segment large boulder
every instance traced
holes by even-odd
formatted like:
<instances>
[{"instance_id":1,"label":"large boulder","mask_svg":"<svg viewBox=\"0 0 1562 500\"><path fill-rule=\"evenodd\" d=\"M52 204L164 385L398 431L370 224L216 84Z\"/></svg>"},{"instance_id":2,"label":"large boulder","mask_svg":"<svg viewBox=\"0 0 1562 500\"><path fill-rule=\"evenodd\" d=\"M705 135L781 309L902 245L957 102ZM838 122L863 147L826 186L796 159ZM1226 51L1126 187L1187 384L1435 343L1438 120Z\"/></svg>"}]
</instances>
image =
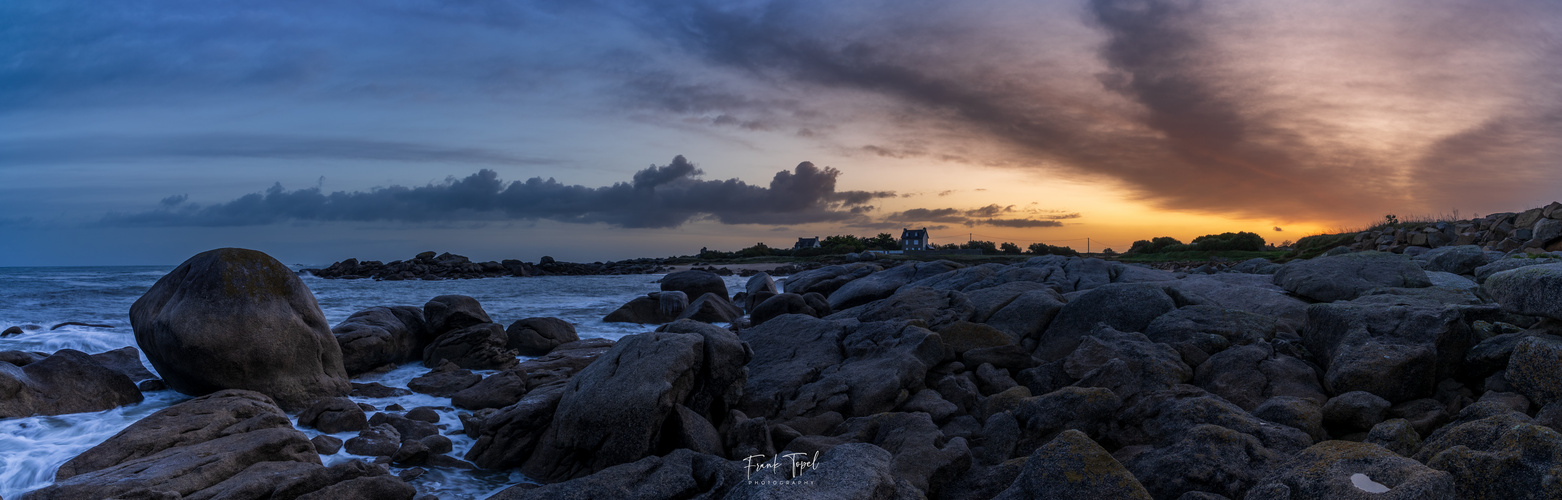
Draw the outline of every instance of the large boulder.
<instances>
[{"instance_id":1,"label":"large boulder","mask_svg":"<svg viewBox=\"0 0 1562 500\"><path fill-rule=\"evenodd\" d=\"M1518 314L1562 319L1562 263L1521 267L1493 274L1485 280L1484 287L1494 301L1501 305L1504 310Z\"/></svg>"},{"instance_id":2,"label":"large boulder","mask_svg":"<svg viewBox=\"0 0 1562 500\"><path fill-rule=\"evenodd\" d=\"M130 319L137 343L169 388L191 395L202 395L225 389L249 389L271 396L284 408L299 409L318 398L347 395L351 389L338 344L314 298L295 273L266 254L253 250L225 248L197 254L163 277L131 306Z\"/></svg>"},{"instance_id":3,"label":"large boulder","mask_svg":"<svg viewBox=\"0 0 1562 500\"><path fill-rule=\"evenodd\" d=\"M653 292L645 296L636 298L608 314L602 321L607 322L616 322L646 324L661 324L673 321L689 307L688 296L682 291L664 291L662 292Z\"/></svg>"},{"instance_id":4,"label":"large boulder","mask_svg":"<svg viewBox=\"0 0 1562 500\"><path fill-rule=\"evenodd\" d=\"M1447 272L1459 275L1473 275L1479 267L1488 264L1489 258L1481 247L1474 245L1461 245L1436 248L1420 255L1415 258L1421 262L1421 267L1427 271Z\"/></svg>"},{"instance_id":5,"label":"large boulder","mask_svg":"<svg viewBox=\"0 0 1562 500\"><path fill-rule=\"evenodd\" d=\"M928 370L949 356L938 335L926 329L904 322L881 322L861 323L849 320L822 320L800 315L786 315L744 331L741 338L752 348L754 359L749 363L750 377L742 393L742 403L738 408L750 417L764 417L792 425L800 431L809 426L805 421L831 414L837 419L869 415L893 409L923 388Z\"/></svg>"},{"instance_id":6,"label":"large boulder","mask_svg":"<svg viewBox=\"0 0 1562 500\"><path fill-rule=\"evenodd\" d=\"M853 318L863 322L921 320L931 329L936 330L957 322L969 320L976 310L967 297L961 292L941 290L923 287L911 287L902 289L887 298L832 314L828 319L842 319Z\"/></svg>"},{"instance_id":7,"label":"large boulder","mask_svg":"<svg viewBox=\"0 0 1562 500\"><path fill-rule=\"evenodd\" d=\"M489 408L502 408L516 403L529 392L550 385L561 385L609 350L614 341L604 339L588 339L560 345L544 356L522 362L513 368L488 376L477 383L459 391L452 396L452 404L457 407L474 410Z\"/></svg>"},{"instance_id":8,"label":"large boulder","mask_svg":"<svg viewBox=\"0 0 1562 500\"><path fill-rule=\"evenodd\" d=\"M450 332L485 323L493 323L489 316L477 300L471 297L462 295L441 295L433 298L424 305L424 318L426 322L426 327L431 335L436 338Z\"/></svg>"},{"instance_id":9,"label":"large boulder","mask_svg":"<svg viewBox=\"0 0 1562 500\"><path fill-rule=\"evenodd\" d=\"M105 410L142 401L143 396L134 383L125 374L105 366L91 356L76 350L62 349L52 355L20 367L0 360L0 419L41 415L54 415Z\"/></svg>"},{"instance_id":10,"label":"large boulder","mask_svg":"<svg viewBox=\"0 0 1562 500\"><path fill-rule=\"evenodd\" d=\"M1462 410L1459 420L1432 433L1414 457L1433 469L1447 471L1453 478L1455 498L1562 498L1562 482L1557 482L1557 472L1562 466L1562 434L1548 427L1535 423L1526 415L1498 405L1479 403Z\"/></svg>"},{"instance_id":11,"label":"large boulder","mask_svg":"<svg viewBox=\"0 0 1562 500\"><path fill-rule=\"evenodd\" d=\"M1152 342L1142 334L1120 332L1105 326L1100 326L1084 339L1073 352L1064 359L1063 368L1070 377L1078 380L1077 385L1084 387L1103 387L1111 390L1121 398L1126 399L1141 392L1167 389L1191 379L1194 371L1186 365L1176 351L1164 344Z\"/></svg>"},{"instance_id":12,"label":"large boulder","mask_svg":"<svg viewBox=\"0 0 1562 500\"><path fill-rule=\"evenodd\" d=\"M1274 276L1274 283L1297 295L1319 302L1330 302L1353 299L1374 288L1385 287L1415 288L1432 286L1425 272L1407 257L1403 255L1371 251L1364 251L1290 262L1284 265Z\"/></svg>"},{"instance_id":13,"label":"large boulder","mask_svg":"<svg viewBox=\"0 0 1562 500\"><path fill-rule=\"evenodd\" d=\"M424 349L423 356L424 366L437 367L448 361L463 368L472 369L500 369L514 366L517 362L518 352L508 347L511 341L503 326L493 323L478 323L443 334Z\"/></svg>"},{"instance_id":14,"label":"large boulder","mask_svg":"<svg viewBox=\"0 0 1562 500\"><path fill-rule=\"evenodd\" d=\"M506 330L509 341L507 347L515 350L522 356L543 356L560 345L580 340L574 325L561 319L548 317L535 317L519 320L511 324Z\"/></svg>"},{"instance_id":15,"label":"large boulder","mask_svg":"<svg viewBox=\"0 0 1562 500\"><path fill-rule=\"evenodd\" d=\"M839 265L827 266L794 274L783 280L780 284L783 292L800 294L817 293L828 296L850 281L867 276L883 268L874 263L855 263L843 266Z\"/></svg>"},{"instance_id":16,"label":"large boulder","mask_svg":"<svg viewBox=\"0 0 1562 500\"><path fill-rule=\"evenodd\" d=\"M1154 319L1177 308L1175 302L1158 286L1151 284L1108 284L1091 289L1075 298L1062 307L1041 336L1035 352L1038 357L1048 361L1061 359L1071 353L1079 344L1081 340L1093 331L1098 323L1103 323L1116 330L1126 332L1143 332Z\"/></svg>"},{"instance_id":17,"label":"large boulder","mask_svg":"<svg viewBox=\"0 0 1562 500\"><path fill-rule=\"evenodd\" d=\"M1125 403L1116 415L1114 421L1103 437L1118 446L1132 446L1136 445L1165 446L1174 443L1195 427L1205 424L1215 425L1255 437L1265 447L1283 454L1299 451L1312 443L1311 437L1301 430L1260 419L1224 399L1188 385L1179 385L1166 390L1141 393Z\"/></svg>"},{"instance_id":18,"label":"large boulder","mask_svg":"<svg viewBox=\"0 0 1562 500\"><path fill-rule=\"evenodd\" d=\"M1060 294L1050 288L1043 290L1036 290L1022 293L983 320L987 325L1009 334L1015 338L1035 341L1048 327L1065 304Z\"/></svg>"},{"instance_id":19,"label":"large boulder","mask_svg":"<svg viewBox=\"0 0 1562 500\"><path fill-rule=\"evenodd\" d=\"M1337 394L1360 390L1370 392L1395 403L1412 400L1430 395L1437 381L1460 373L1467 352L1474 341L1462 307L1410 296L1390 295L1373 295L1354 300L1312 305L1308 309L1309 320L1302 333L1307 349L1324 370L1324 382L1330 393Z\"/></svg>"},{"instance_id":20,"label":"large boulder","mask_svg":"<svg viewBox=\"0 0 1562 500\"><path fill-rule=\"evenodd\" d=\"M1184 297L1196 297L1201 304L1276 318L1277 324L1298 331L1305 322L1307 303L1286 293L1285 289L1275 284L1269 275L1231 273L1221 273L1212 275L1191 275L1179 280L1164 283L1169 293L1176 293Z\"/></svg>"},{"instance_id":21,"label":"large boulder","mask_svg":"<svg viewBox=\"0 0 1562 500\"><path fill-rule=\"evenodd\" d=\"M1109 453L1083 433L1075 430L1068 430L1059 434L1054 440L1039 448L1026 460L1021 472L1012 485L995 498L1000 500L1049 499L1065 500L1086 498L1099 499L1151 499L1150 494L1130 472Z\"/></svg>"},{"instance_id":22,"label":"large boulder","mask_svg":"<svg viewBox=\"0 0 1562 500\"><path fill-rule=\"evenodd\" d=\"M704 426L719 426L728 414L727 409L735 405L745 378L750 352L732 331L693 321L680 321L664 327L661 331L625 337L565 385L550 425L521 469L529 476L547 481L560 481L588 475L612 466L686 447L686 438L668 430L668 421L683 407L705 421Z\"/></svg>"},{"instance_id":23,"label":"large boulder","mask_svg":"<svg viewBox=\"0 0 1562 500\"><path fill-rule=\"evenodd\" d=\"M702 295L687 307L675 320L689 319L707 323L730 323L742 317L744 311L730 302L727 298L711 293Z\"/></svg>"},{"instance_id":24,"label":"large boulder","mask_svg":"<svg viewBox=\"0 0 1562 500\"><path fill-rule=\"evenodd\" d=\"M1455 498L1478 498L1455 495L1454 485L1448 473L1436 470L1372 444L1343 441L1326 441L1312 446L1290 458L1248 493L1248 499L1299 500L1308 499L1411 500L1451 500Z\"/></svg>"},{"instance_id":25,"label":"large boulder","mask_svg":"<svg viewBox=\"0 0 1562 500\"><path fill-rule=\"evenodd\" d=\"M1168 445L1154 448L1125 459L1123 464L1155 498L1178 498L1190 492L1211 492L1230 498L1241 498L1246 491L1267 475L1280 459L1280 455L1266 448L1255 437L1218 426L1208 424L1195 426Z\"/></svg>"},{"instance_id":26,"label":"large boulder","mask_svg":"<svg viewBox=\"0 0 1562 500\"><path fill-rule=\"evenodd\" d=\"M369 308L355 313L332 329L343 355L343 365L349 375L356 375L367 372L384 365L420 360L424 349L436 337L425 327L422 309L410 306L382 307Z\"/></svg>"},{"instance_id":27,"label":"large boulder","mask_svg":"<svg viewBox=\"0 0 1562 500\"><path fill-rule=\"evenodd\" d=\"M1495 259L1489 263L1476 268L1474 275L1478 283L1483 283L1491 276L1497 273L1519 268L1532 266L1559 263L1558 259L1552 258L1529 258L1515 256L1515 257Z\"/></svg>"},{"instance_id":28,"label":"large boulder","mask_svg":"<svg viewBox=\"0 0 1562 500\"><path fill-rule=\"evenodd\" d=\"M1562 367L1562 338L1550 335L1537 335L1525 338L1516 343L1506 367L1506 379L1517 391L1525 396L1538 407L1562 400Z\"/></svg>"},{"instance_id":29,"label":"large boulder","mask_svg":"<svg viewBox=\"0 0 1562 500\"><path fill-rule=\"evenodd\" d=\"M820 317L826 315L830 312L826 302L823 312L810 305L805 296L789 292L778 294L767 298L750 309L749 319L751 324L756 326L784 314L801 314L813 317Z\"/></svg>"},{"instance_id":30,"label":"large boulder","mask_svg":"<svg viewBox=\"0 0 1562 500\"><path fill-rule=\"evenodd\" d=\"M752 312L759 303L780 292L774 280L768 273L761 272L751 277L746 283L745 287L746 299L742 309Z\"/></svg>"},{"instance_id":31,"label":"large boulder","mask_svg":"<svg viewBox=\"0 0 1562 500\"><path fill-rule=\"evenodd\" d=\"M682 292L688 297L698 298L707 293L712 293L726 300L731 296L722 277L710 272L699 270L687 270L667 274L660 282L660 290Z\"/></svg>"},{"instance_id":32,"label":"large boulder","mask_svg":"<svg viewBox=\"0 0 1562 500\"><path fill-rule=\"evenodd\" d=\"M1294 397L1312 400L1321 406L1328 400L1313 369L1301 360L1276 351L1268 341L1262 341L1248 345L1232 348L1215 354L1197 368L1195 379L1197 385L1248 411L1252 411L1269 399L1278 396Z\"/></svg>"},{"instance_id":33,"label":"large boulder","mask_svg":"<svg viewBox=\"0 0 1562 500\"><path fill-rule=\"evenodd\" d=\"M925 278L935 276L959 268L959 264L947 261L936 261L903 264L847 283L828 296L831 309L842 310L891 296L904 285Z\"/></svg>"},{"instance_id":34,"label":"large boulder","mask_svg":"<svg viewBox=\"0 0 1562 500\"><path fill-rule=\"evenodd\" d=\"M38 499L117 498L307 498L313 492L334 488L339 493L329 498L363 498L339 494L356 488L338 486L363 478L388 477L387 469L354 461L323 468L312 444L304 434L292 428L286 415L265 395L250 391L232 390L218 392L159 410L61 466L53 485L26 494L23 498ZM390 490L375 498L408 500L416 493L411 487Z\"/></svg>"}]
</instances>

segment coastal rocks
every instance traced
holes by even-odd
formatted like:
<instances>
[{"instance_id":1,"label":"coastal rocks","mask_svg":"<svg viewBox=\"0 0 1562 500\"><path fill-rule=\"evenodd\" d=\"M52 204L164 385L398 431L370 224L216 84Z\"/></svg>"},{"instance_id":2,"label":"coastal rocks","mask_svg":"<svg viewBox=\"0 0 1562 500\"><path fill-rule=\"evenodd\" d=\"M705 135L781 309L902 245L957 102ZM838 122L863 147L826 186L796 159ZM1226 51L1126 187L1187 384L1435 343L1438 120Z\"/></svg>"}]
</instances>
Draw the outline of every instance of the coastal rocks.
<instances>
[{"instance_id":1,"label":"coastal rocks","mask_svg":"<svg viewBox=\"0 0 1562 500\"><path fill-rule=\"evenodd\" d=\"M1453 478L1455 498L1562 498L1562 484L1556 480L1556 472L1562 465L1562 435L1550 428L1533 423L1525 414L1494 407L1479 411L1484 404L1476 404L1461 413L1460 421L1438 430L1429 437L1414 458L1423 461L1431 468L1449 472Z\"/></svg>"},{"instance_id":2,"label":"coastal rocks","mask_svg":"<svg viewBox=\"0 0 1562 500\"><path fill-rule=\"evenodd\" d=\"M1261 341L1248 345L1231 348L1211 356L1198 367L1195 379L1197 385L1248 411L1253 411L1266 401L1275 397L1295 397L1313 401L1322 406L1327 399L1313 369L1299 359L1277 352L1269 342Z\"/></svg>"},{"instance_id":3,"label":"coastal rocks","mask_svg":"<svg viewBox=\"0 0 1562 500\"><path fill-rule=\"evenodd\" d=\"M1278 454L1266 448L1255 437L1215 425L1197 425L1169 444L1132 455L1124 460L1124 465L1154 498L1177 498L1188 492L1208 492L1239 499L1253 485L1265 477L1279 458Z\"/></svg>"},{"instance_id":4,"label":"coastal rocks","mask_svg":"<svg viewBox=\"0 0 1562 500\"><path fill-rule=\"evenodd\" d=\"M1079 380L1076 385L1083 387L1106 387L1125 400L1141 392L1166 389L1192 379L1193 370L1183 363L1177 352L1165 344L1153 343L1142 334L1120 332L1100 324L1090 335L1082 340L1074 351L1064 359L1063 368L1070 377Z\"/></svg>"},{"instance_id":5,"label":"coastal rocks","mask_svg":"<svg viewBox=\"0 0 1562 500\"><path fill-rule=\"evenodd\" d=\"M488 408L502 408L516 403L529 392L549 385L560 385L609 350L614 342L604 339L587 339L558 346L546 355L523 362L513 368L491 375L451 396L453 406L474 410Z\"/></svg>"},{"instance_id":6,"label":"coastal rocks","mask_svg":"<svg viewBox=\"0 0 1562 500\"><path fill-rule=\"evenodd\" d=\"M423 310L412 306L395 306L391 307L373 307L355 313L332 329L343 355L343 365L349 375L358 375L388 364L397 364L421 359L424 348L437 337L425 327Z\"/></svg>"},{"instance_id":7,"label":"coastal rocks","mask_svg":"<svg viewBox=\"0 0 1562 500\"><path fill-rule=\"evenodd\" d=\"M936 261L905 264L871 274L865 277L848 282L832 293L827 295L831 309L839 311L888 297L894 294L903 286L911 282L936 275L959 268L959 265L948 261Z\"/></svg>"},{"instance_id":8,"label":"coastal rocks","mask_svg":"<svg viewBox=\"0 0 1562 500\"><path fill-rule=\"evenodd\" d=\"M346 395L350 389L339 346L313 296L294 273L266 254L251 250L227 248L205 252L190 258L161 279L131 306L130 319L137 343L169 387L186 394L201 395L225 389L250 389L272 396L283 408L302 408L317 398Z\"/></svg>"},{"instance_id":9,"label":"coastal rocks","mask_svg":"<svg viewBox=\"0 0 1562 500\"><path fill-rule=\"evenodd\" d=\"M1422 269L1429 272L1446 272L1461 275L1473 275L1479 267L1488 264L1489 258L1483 249L1475 245L1437 247L1418 256L1414 259L1421 262Z\"/></svg>"},{"instance_id":10,"label":"coastal rocks","mask_svg":"<svg viewBox=\"0 0 1562 500\"><path fill-rule=\"evenodd\" d=\"M653 292L643 297L637 297L604 317L603 322L617 322L647 324L659 324L666 323L676 320L689 305L687 296L684 292L674 291L670 292Z\"/></svg>"},{"instance_id":11,"label":"coastal rocks","mask_svg":"<svg viewBox=\"0 0 1562 500\"><path fill-rule=\"evenodd\" d=\"M508 348L510 340L503 327L494 323L480 323L449 332L440 336L423 351L424 366L436 367L449 362L466 369L500 369L513 366L517 363L515 350Z\"/></svg>"},{"instance_id":12,"label":"coastal rocks","mask_svg":"<svg viewBox=\"0 0 1562 500\"><path fill-rule=\"evenodd\" d=\"M1035 354L1046 362L1061 359L1073 351L1084 337L1090 334L1100 322L1116 330L1127 332L1142 332L1156 318L1177 308L1175 302L1160 288L1151 284L1107 284L1091 289L1076 297L1063 306L1041 336Z\"/></svg>"},{"instance_id":13,"label":"coastal rocks","mask_svg":"<svg viewBox=\"0 0 1562 500\"><path fill-rule=\"evenodd\" d=\"M743 310L750 311L754 310L756 306L779 292L779 290L774 280L769 274L761 272L752 276L746 283L744 292L746 299L743 304Z\"/></svg>"},{"instance_id":14,"label":"coastal rocks","mask_svg":"<svg viewBox=\"0 0 1562 500\"><path fill-rule=\"evenodd\" d=\"M750 377L744 388L739 409L750 417L763 417L790 425L800 431L819 426L819 418L848 418L889 411L923 388L928 369L945 359L947 354L937 335L926 329L906 323L821 320L800 315L786 315L744 331L741 337L752 349L754 358L748 365Z\"/></svg>"},{"instance_id":15,"label":"coastal rocks","mask_svg":"<svg viewBox=\"0 0 1562 500\"><path fill-rule=\"evenodd\" d=\"M454 363L447 362L434 369L408 382L407 387L413 391L438 397L449 397L480 382L483 377L459 366Z\"/></svg>"},{"instance_id":16,"label":"coastal rocks","mask_svg":"<svg viewBox=\"0 0 1562 500\"><path fill-rule=\"evenodd\" d=\"M368 419L365 413L357 404L346 398L329 398L317 402L299 414L297 421L300 427L310 427L315 428L325 433L336 433L362 430L368 427Z\"/></svg>"},{"instance_id":17,"label":"coastal rocks","mask_svg":"<svg viewBox=\"0 0 1562 500\"><path fill-rule=\"evenodd\" d=\"M1383 422L1391 405L1389 401L1369 392L1361 391L1351 391L1336 396L1328 400L1323 407L1323 423L1344 433L1357 432L1374 428L1378 423Z\"/></svg>"},{"instance_id":18,"label":"coastal rocks","mask_svg":"<svg viewBox=\"0 0 1562 500\"><path fill-rule=\"evenodd\" d=\"M670 291L682 292L688 297L700 298L707 293L712 293L725 300L730 296L727 287L721 277L708 271L688 270L669 273L660 281L660 289L665 292Z\"/></svg>"},{"instance_id":19,"label":"coastal rocks","mask_svg":"<svg viewBox=\"0 0 1562 500\"><path fill-rule=\"evenodd\" d=\"M969 320L976 310L964 293L921 287L905 288L884 299L875 301L861 306L832 314L827 319L845 319L852 318L863 322L921 320L931 329L938 330L952 323Z\"/></svg>"},{"instance_id":20,"label":"coastal rocks","mask_svg":"<svg viewBox=\"0 0 1562 500\"><path fill-rule=\"evenodd\" d=\"M691 303L678 316L675 320L689 319L707 323L730 323L742 317L744 312L725 298L712 293L706 293Z\"/></svg>"},{"instance_id":21,"label":"coastal rocks","mask_svg":"<svg viewBox=\"0 0 1562 500\"><path fill-rule=\"evenodd\" d=\"M1045 329L1050 325L1064 305L1061 295L1049 288L1022 293L1000 309L994 312L984 320L987 325L1009 334L1017 339L1028 339L1034 342Z\"/></svg>"},{"instance_id":22,"label":"coastal rocks","mask_svg":"<svg viewBox=\"0 0 1562 500\"><path fill-rule=\"evenodd\" d=\"M442 295L431 299L423 306L423 318L430 334L436 338L454 331L482 324L493 323L478 301L472 297L460 295Z\"/></svg>"},{"instance_id":23,"label":"coastal rocks","mask_svg":"<svg viewBox=\"0 0 1562 500\"><path fill-rule=\"evenodd\" d=\"M834 447L816 457L784 456L772 457L769 461L753 465L758 470L734 488L725 498L729 500L752 500L794 498L819 498L864 500L879 499L917 498L919 492L912 486L896 479L892 472L892 455L882 448L866 443L851 443ZM812 461L798 473L794 474L794 463L799 464Z\"/></svg>"},{"instance_id":24,"label":"coastal rocks","mask_svg":"<svg viewBox=\"0 0 1562 500\"><path fill-rule=\"evenodd\" d=\"M627 336L566 383L552 421L521 468L528 476L548 481L560 481L588 475L614 465L632 462L653 454L667 453L686 441L685 437L665 432L666 424L680 404L705 420L707 426L719 425L741 392L750 353L737 336L726 330L697 322L685 321L671 324L657 332Z\"/></svg>"},{"instance_id":25,"label":"coastal rocks","mask_svg":"<svg viewBox=\"0 0 1562 500\"><path fill-rule=\"evenodd\" d=\"M849 282L869 275L882 269L880 265L869 263L857 263L844 266L837 265L827 266L794 274L781 281L782 290L788 293L805 294L812 292L827 296L831 294Z\"/></svg>"},{"instance_id":26,"label":"coastal rocks","mask_svg":"<svg viewBox=\"0 0 1562 500\"><path fill-rule=\"evenodd\" d=\"M743 463L728 461L717 456L681 449L664 456L651 456L629 463L614 466L584 477L538 487L534 485L518 485L494 494L487 500L548 500L560 498L609 498L643 500L653 500L673 498L720 498L746 478Z\"/></svg>"},{"instance_id":27,"label":"coastal rocks","mask_svg":"<svg viewBox=\"0 0 1562 500\"><path fill-rule=\"evenodd\" d=\"M1370 289L1381 287L1398 287L1411 288L1432 286L1425 272L1406 256L1372 251L1365 251L1341 255L1294 261L1283 266L1274 276L1274 283L1297 295L1319 302L1330 302L1354 299Z\"/></svg>"},{"instance_id":28,"label":"coastal rocks","mask_svg":"<svg viewBox=\"0 0 1562 500\"><path fill-rule=\"evenodd\" d=\"M1506 379L1517 391L1525 396L1537 406L1544 406L1562 400L1562 371L1557 367L1562 366L1562 338L1550 335L1540 335L1526 338L1516 343L1506 369Z\"/></svg>"},{"instance_id":29,"label":"coastal rocks","mask_svg":"<svg viewBox=\"0 0 1562 500\"><path fill-rule=\"evenodd\" d=\"M519 320L511 324L506 330L508 341L507 347L515 350L522 356L541 356L547 354L558 346L580 340L574 325L560 319L548 317L538 317Z\"/></svg>"},{"instance_id":30,"label":"coastal rocks","mask_svg":"<svg viewBox=\"0 0 1562 500\"><path fill-rule=\"evenodd\" d=\"M1103 448L1079 431L1067 430L1047 444L1037 449L1025 462L1019 475L1011 486L994 499L1004 500L1104 498L1123 499L1151 499L1150 494L1128 470Z\"/></svg>"},{"instance_id":31,"label":"coastal rocks","mask_svg":"<svg viewBox=\"0 0 1562 500\"><path fill-rule=\"evenodd\" d=\"M1493 274L1485 280L1484 287L1494 301L1501 305L1504 310L1518 314L1534 316L1542 316L1554 319L1562 319L1562 264L1545 264L1518 268Z\"/></svg>"},{"instance_id":32,"label":"coastal rocks","mask_svg":"<svg viewBox=\"0 0 1562 500\"><path fill-rule=\"evenodd\" d=\"M123 373L101 363L93 357L76 350L62 349L54 354L18 367L6 361L0 361L0 418L8 418L98 411L141 402L144 398L132 380Z\"/></svg>"},{"instance_id":33,"label":"coastal rocks","mask_svg":"<svg viewBox=\"0 0 1562 500\"><path fill-rule=\"evenodd\" d=\"M1436 470L1372 444L1343 441L1326 441L1310 447L1288 460L1247 493L1247 498L1286 500L1319 499L1422 499L1487 498L1456 495L1452 479L1448 473Z\"/></svg>"},{"instance_id":34,"label":"coastal rocks","mask_svg":"<svg viewBox=\"0 0 1562 500\"><path fill-rule=\"evenodd\" d=\"M827 302L821 294L810 292L807 296L789 292L774 295L762 301L752 308L749 316L750 324L756 326L776 317L786 314L801 314L813 317L822 317L831 313Z\"/></svg>"},{"instance_id":35,"label":"coastal rocks","mask_svg":"<svg viewBox=\"0 0 1562 500\"><path fill-rule=\"evenodd\" d=\"M250 391L229 390L215 393L159 410L63 465L56 476L57 483L25 495L31 499L123 498L262 498L276 496L295 497L358 478L387 475L387 470L358 462L323 468L312 444L303 434L291 428L285 414L264 395ZM409 486L386 498L409 499L416 493Z\"/></svg>"},{"instance_id":36,"label":"coastal rocks","mask_svg":"<svg viewBox=\"0 0 1562 500\"><path fill-rule=\"evenodd\" d=\"M1526 258L1512 257L1493 260L1488 264L1479 267L1475 270L1474 275L1478 283L1484 283L1491 275L1501 272L1524 267L1539 265L1559 263L1559 260L1552 258Z\"/></svg>"},{"instance_id":37,"label":"coastal rocks","mask_svg":"<svg viewBox=\"0 0 1562 500\"><path fill-rule=\"evenodd\" d=\"M1374 295L1355 300L1309 306L1309 320L1302 333L1307 348L1324 370L1324 383L1331 393L1337 394L1360 390L1370 392L1393 402L1402 402L1430 395L1437 381L1459 372L1472 342L1472 335L1460 307L1408 296Z\"/></svg>"}]
</instances>

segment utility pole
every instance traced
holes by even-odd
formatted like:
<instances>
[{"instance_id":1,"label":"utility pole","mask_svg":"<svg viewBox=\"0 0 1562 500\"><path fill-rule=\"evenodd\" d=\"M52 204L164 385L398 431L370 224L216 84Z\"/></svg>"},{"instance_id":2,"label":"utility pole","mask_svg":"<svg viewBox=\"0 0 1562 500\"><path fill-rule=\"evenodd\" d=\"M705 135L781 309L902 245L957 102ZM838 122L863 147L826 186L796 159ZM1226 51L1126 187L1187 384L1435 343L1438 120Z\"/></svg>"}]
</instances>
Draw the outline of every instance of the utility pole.
<instances>
[{"instance_id":1,"label":"utility pole","mask_svg":"<svg viewBox=\"0 0 1562 500\"><path fill-rule=\"evenodd\" d=\"M1091 253L1090 249L1091 245L1090 238L1087 237L1087 254Z\"/></svg>"}]
</instances>

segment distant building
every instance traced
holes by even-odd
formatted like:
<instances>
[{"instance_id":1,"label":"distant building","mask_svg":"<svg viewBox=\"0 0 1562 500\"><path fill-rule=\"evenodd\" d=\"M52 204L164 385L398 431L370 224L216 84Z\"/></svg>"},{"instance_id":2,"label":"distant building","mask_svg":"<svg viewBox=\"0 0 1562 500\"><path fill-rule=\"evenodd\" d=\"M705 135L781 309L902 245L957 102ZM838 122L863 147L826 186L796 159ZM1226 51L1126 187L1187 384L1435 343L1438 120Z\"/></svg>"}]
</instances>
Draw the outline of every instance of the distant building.
<instances>
[{"instance_id":1,"label":"distant building","mask_svg":"<svg viewBox=\"0 0 1562 500\"><path fill-rule=\"evenodd\" d=\"M820 237L814 237L812 238L799 238L798 242L794 245L794 249L813 248L820 248Z\"/></svg>"},{"instance_id":2,"label":"distant building","mask_svg":"<svg viewBox=\"0 0 1562 500\"><path fill-rule=\"evenodd\" d=\"M916 230L904 229L900 238L900 245L902 250L926 250L930 248L930 243L928 234L926 228Z\"/></svg>"}]
</instances>

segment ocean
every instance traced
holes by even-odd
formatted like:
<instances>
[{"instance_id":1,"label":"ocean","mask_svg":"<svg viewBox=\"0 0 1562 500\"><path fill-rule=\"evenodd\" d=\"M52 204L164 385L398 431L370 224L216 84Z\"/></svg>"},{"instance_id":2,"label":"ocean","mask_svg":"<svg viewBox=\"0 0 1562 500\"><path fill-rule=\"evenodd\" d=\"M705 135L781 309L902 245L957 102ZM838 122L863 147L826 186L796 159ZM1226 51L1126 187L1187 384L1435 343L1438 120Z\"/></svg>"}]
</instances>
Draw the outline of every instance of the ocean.
<instances>
[{"instance_id":1,"label":"ocean","mask_svg":"<svg viewBox=\"0 0 1562 500\"><path fill-rule=\"evenodd\" d=\"M580 337L616 339L655 328L647 325L604 323L601 318L633 298L658 290L659 275L573 276L424 281L328 280L305 275L301 277L315 296L327 320L334 326L358 310L381 305L422 305L434 296L450 294L468 295L478 300L491 318L504 325L526 317L552 316L574 323ZM94 353L136 345L128 317L129 306L173 266L0 268L0 327L35 325L41 327L19 335L0 339L0 350L23 350L50 353L65 348ZM7 419L0 419L0 495L8 499L50 483L59 465L155 411L191 398L172 391L149 392L142 403L100 412ZM425 467L429 472L412 482L421 494L433 494L443 499L483 498L514 483L528 480L516 471L468 471ZM449 399L416 394L397 398L352 398L380 409L394 403L409 409L419 406L449 406ZM418 363L410 363L384 374L362 376L353 380L403 387L407 381L428 371ZM460 433L448 435L456 445L450 456L461 458L474 442ZM457 430L461 427L455 411L441 411L441 424ZM321 459L327 464L358 458L341 451ZM747 278L726 277L730 292L740 291ZM51 331L49 327L66 322L106 325L110 328L67 326ZM352 432L333 434L345 440L356 435ZM299 429L312 437L320 434L312 429Z\"/></svg>"}]
</instances>

